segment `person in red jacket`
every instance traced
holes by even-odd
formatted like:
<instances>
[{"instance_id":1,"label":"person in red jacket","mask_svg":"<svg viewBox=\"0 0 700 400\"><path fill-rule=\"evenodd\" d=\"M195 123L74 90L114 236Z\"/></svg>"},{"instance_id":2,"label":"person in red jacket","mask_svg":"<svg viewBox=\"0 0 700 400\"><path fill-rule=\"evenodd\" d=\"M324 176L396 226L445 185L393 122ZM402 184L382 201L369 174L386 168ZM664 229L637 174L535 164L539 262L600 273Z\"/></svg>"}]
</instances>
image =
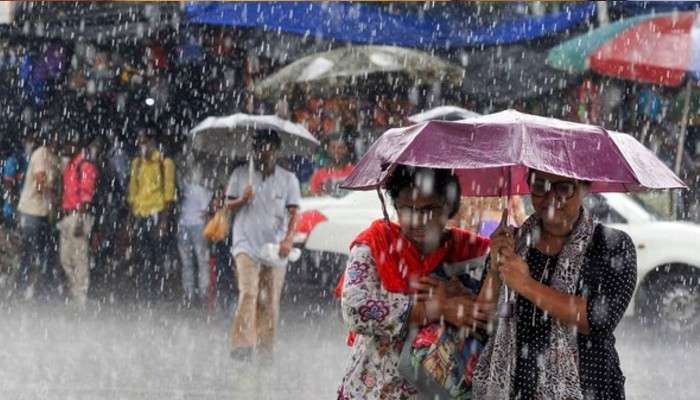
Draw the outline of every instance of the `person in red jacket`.
<instances>
[{"instance_id":1,"label":"person in red jacket","mask_svg":"<svg viewBox=\"0 0 700 400\"><path fill-rule=\"evenodd\" d=\"M327 151L329 158L329 164L316 170L311 178L309 186L309 192L314 196L326 195L339 196L340 192L339 185L352 173L354 166L351 161L351 147L342 135L336 134L328 138L327 145Z\"/></svg>"},{"instance_id":2,"label":"person in red jacket","mask_svg":"<svg viewBox=\"0 0 700 400\"><path fill-rule=\"evenodd\" d=\"M90 235L94 222L93 211L91 207L95 193L98 174L98 170L95 164L102 149L102 141L98 138L91 142L89 146L82 148L77 145L71 146L73 156L63 170L63 186L62 209L64 216L58 225L60 233L60 258L62 266L68 279L69 291L72 299L78 307L85 307L89 282L89 257L88 252Z\"/></svg>"}]
</instances>

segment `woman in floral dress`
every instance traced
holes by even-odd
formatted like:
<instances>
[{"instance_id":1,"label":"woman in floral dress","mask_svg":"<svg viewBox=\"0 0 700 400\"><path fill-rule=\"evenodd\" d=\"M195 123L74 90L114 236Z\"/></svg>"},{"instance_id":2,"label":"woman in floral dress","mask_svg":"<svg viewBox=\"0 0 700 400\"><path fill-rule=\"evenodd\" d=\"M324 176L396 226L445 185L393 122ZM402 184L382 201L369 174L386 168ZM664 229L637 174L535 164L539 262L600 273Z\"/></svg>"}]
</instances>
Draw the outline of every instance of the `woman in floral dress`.
<instances>
[{"instance_id":1,"label":"woman in floral dress","mask_svg":"<svg viewBox=\"0 0 700 400\"><path fill-rule=\"evenodd\" d=\"M338 399L410 399L416 397L418 391L398 373L398 367L400 352L410 325L422 325L443 320L456 326L483 327L494 305L480 303L460 289L461 285L458 281L443 282L428 276L443 262L457 262L484 255L489 243L487 239L457 228L446 229L447 221L458 212L460 201L460 189L458 179L448 170L408 167L399 164L385 186L399 217L398 223L381 220L376 221L352 242L350 256L344 276L337 289L341 299L343 317L351 332L347 342L353 347L350 361L338 392Z\"/></svg>"}]
</instances>

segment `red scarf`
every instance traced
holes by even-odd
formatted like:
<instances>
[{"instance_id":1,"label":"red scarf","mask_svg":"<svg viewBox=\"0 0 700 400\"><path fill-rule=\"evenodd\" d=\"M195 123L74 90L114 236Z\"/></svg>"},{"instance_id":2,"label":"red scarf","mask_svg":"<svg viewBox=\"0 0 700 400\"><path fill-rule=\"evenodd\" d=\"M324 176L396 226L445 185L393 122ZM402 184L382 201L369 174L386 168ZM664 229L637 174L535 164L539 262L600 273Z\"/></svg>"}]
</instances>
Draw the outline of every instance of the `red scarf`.
<instances>
[{"instance_id":1,"label":"red scarf","mask_svg":"<svg viewBox=\"0 0 700 400\"><path fill-rule=\"evenodd\" d=\"M359 234L351 244L350 249L356 245L367 245L370 249L382 285L388 292L407 293L411 292L409 283L412 279L430 274L442 262L458 262L481 256L485 254L490 243L489 239L459 228L451 228L444 244L424 258L411 242L403 236L398 224L381 220L375 220L369 228ZM336 297L341 297L344 281L344 273L336 286L335 293ZM356 338L355 332L350 331L347 340L348 346L353 346Z\"/></svg>"},{"instance_id":2,"label":"red scarf","mask_svg":"<svg viewBox=\"0 0 700 400\"><path fill-rule=\"evenodd\" d=\"M442 262L458 262L481 256L485 253L489 245L489 239L459 228L449 228L448 238L443 245L429 255L424 257L408 239L404 237L398 224L381 220L375 220L369 228L359 234L351 244L351 248L357 245L365 245L369 247L382 285L387 291L401 293L410 293L409 282L413 279L430 274ZM342 276L335 290L336 297L340 297L345 277Z\"/></svg>"}]
</instances>

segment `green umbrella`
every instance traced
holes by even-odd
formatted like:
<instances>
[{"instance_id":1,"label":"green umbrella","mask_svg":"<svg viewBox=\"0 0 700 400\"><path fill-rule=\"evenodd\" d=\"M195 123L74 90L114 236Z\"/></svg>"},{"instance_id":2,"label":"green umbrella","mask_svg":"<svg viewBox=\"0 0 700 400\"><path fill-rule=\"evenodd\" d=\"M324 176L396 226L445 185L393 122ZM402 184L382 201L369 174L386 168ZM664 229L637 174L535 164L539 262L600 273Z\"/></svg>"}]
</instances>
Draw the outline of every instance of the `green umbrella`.
<instances>
[{"instance_id":1,"label":"green umbrella","mask_svg":"<svg viewBox=\"0 0 700 400\"><path fill-rule=\"evenodd\" d=\"M573 72L585 72L590 68L596 72L610 76L642 82L660 84L668 86L678 86L685 82L681 108L681 126L674 171L680 173L682 154L691 107L691 95L692 83L685 75L695 67L682 64L683 58L667 49L688 40L692 51L697 29L694 26L698 16L697 12L679 13L649 14L619 21L590 31L583 35L569 40L550 50L546 61L549 66ZM694 58L690 55L688 63Z\"/></svg>"}]
</instances>

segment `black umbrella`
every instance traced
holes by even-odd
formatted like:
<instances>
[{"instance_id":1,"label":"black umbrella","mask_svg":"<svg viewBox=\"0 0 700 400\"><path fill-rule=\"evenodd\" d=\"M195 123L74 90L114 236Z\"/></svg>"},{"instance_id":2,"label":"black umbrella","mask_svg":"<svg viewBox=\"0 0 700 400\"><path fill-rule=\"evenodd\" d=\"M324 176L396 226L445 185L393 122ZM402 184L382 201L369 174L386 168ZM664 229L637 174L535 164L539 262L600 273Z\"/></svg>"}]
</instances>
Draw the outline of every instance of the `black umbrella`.
<instances>
[{"instance_id":1,"label":"black umbrella","mask_svg":"<svg viewBox=\"0 0 700 400\"><path fill-rule=\"evenodd\" d=\"M505 103L510 101L548 95L565 88L577 78L563 72L555 70L546 66L545 61L549 49L517 44L513 45L492 47L481 50L476 48L462 53L462 65L467 69L461 90L467 95L496 103Z\"/></svg>"}]
</instances>

